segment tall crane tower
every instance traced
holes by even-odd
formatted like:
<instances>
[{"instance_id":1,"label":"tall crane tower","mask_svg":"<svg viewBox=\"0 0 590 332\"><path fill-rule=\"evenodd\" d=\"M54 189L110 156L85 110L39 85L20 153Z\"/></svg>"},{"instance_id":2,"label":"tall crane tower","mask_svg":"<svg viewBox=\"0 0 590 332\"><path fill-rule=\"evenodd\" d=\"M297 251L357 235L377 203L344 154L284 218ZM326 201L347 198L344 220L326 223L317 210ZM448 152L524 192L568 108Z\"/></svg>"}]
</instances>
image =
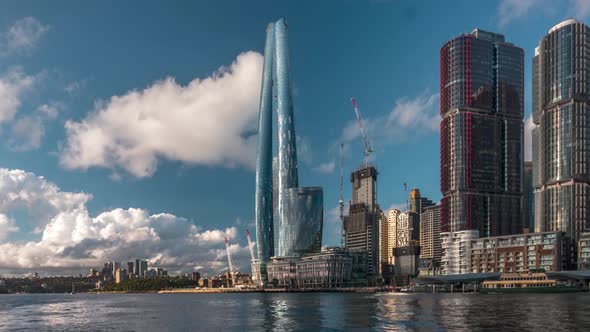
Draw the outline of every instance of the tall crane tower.
<instances>
[{"instance_id":1,"label":"tall crane tower","mask_svg":"<svg viewBox=\"0 0 590 332\"><path fill-rule=\"evenodd\" d=\"M341 144L340 155L340 188L339 207L341 226L341 247L345 247L345 235L344 214L344 209L343 188L343 148L344 144Z\"/></svg>"},{"instance_id":2,"label":"tall crane tower","mask_svg":"<svg viewBox=\"0 0 590 332\"><path fill-rule=\"evenodd\" d=\"M228 261L232 282L233 287L237 286L236 285L235 277L234 272L233 266L230 253L230 250L227 237L225 237L225 242L226 250Z\"/></svg>"},{"instance_id":3,"label":"tall crane tower","mask_svg":"<svg viewBox=\"0 0 590 332\"><path fill-rule=\"evenodd\" d=\"M358 124L360 128L361 134L365 149L364 151L364 155L365 165L368 165L368 158L369 156L373 151L369 141L366 136L365 133L364 129L361 115L359 109L358 111L358 106L354 98L351 98L351 102L352 102Z\"/></svg>"},{"instance_id":4,"label":"tall crane tower","mask_svg":"<svg viewBox=\"0 0 590 332\"><path fill-rule=\"evenodd\" d=\"M251 239L250 233L248 229L246 231L246 235L250 252L252 262L253 261L256 259L255 256L253 246Z\"/></svg>"},{"instance_id":5,"label":"tall crane tower","mask_svg":"<svg viewBox=\"0 0 590 332\"><path fill-rule=\"evenodd\" d=\"M246 235L250 252L252 265L251 263L252 269L252 281L253 281L255 285L259 285L260 281L260 271L258 263L254 253L254 245L252 242L250 233L248 229L246 231Z\"/></svg>"}]
</instances>

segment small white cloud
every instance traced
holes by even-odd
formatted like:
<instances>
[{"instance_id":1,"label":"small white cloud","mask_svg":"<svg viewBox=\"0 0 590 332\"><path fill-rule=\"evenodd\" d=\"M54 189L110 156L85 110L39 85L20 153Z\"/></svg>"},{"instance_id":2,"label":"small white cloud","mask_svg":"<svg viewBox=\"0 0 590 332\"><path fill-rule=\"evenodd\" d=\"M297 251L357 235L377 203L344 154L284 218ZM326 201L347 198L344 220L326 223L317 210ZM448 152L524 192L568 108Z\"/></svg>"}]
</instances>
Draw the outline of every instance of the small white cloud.
<instances>
[{"instance_id":1,"label":"small white cloud","mask_svg":"<svg viewBox=\"0 0 590 332\"><path fill-rule=\"evenodd\" d=\"M297 156L298 162L308 165L311 165L313 161L312 151L311 144L311 138L304 136L296 136L296 142Z\"/></svg>"},{"instance_id":2,"label":"small white cloud","mask_svg":"<svg viewBox=\"0 0 590 332\"><path fill-rule=\"evenodd\" d=\"M32 116L25 116L16 120L11 127L11 134L8 140L8 144L10 148L16 151L27 151L39 148L41 144L45 131L40 118Z\"/></svg>"},{"instance_id":3,"label":"small white cloud","mask_svg":"<svg viewBox=\"0 0 590 332\"><path fill-rule=\"evenodd\" d=\"M57 103L51 103L49 104L44 104L40 105L37 109L37 112L42 115L49 119L55 119L59 114L59 110L61 107L61 105Z\"/></svg>"},{"instance_id":4,"label":"small white cloud","mask_svg":"<svg viewBox=\"0 0 590 332\"><path fill-rule=\"evenodd\" d=\"M500 27L504 27L512 21L520 18L526 16L533 7L540 4L541 0L502 0L498 6L497 10L498 24Z\"/></svg>"},{"instance_id":5,"label":"small white cloud","mask_svg":"<svg viewBox=\"0 0 590 332\"><path fill-rule=\"evenodd\" d=\"M73 95L81 89L86 85L87 81L86 79L82 80L76 81L71 82L65 86L64 91L68 93L69 95Z\"/></svg>"},{"instance_id":6,"label":"small white cloud","mask_svg":"<svg viewBox=\"0 0 590 332\"><path fill-rule=\"evenodd\" d=\"M156 170L159 158L184 162L189 164L216 165L227 167L243 166L255 168L257 118L263 57L257 52L247 52L239 55L230 67L221 67L216 73L204 79L195 79L186 86L181 86L172 78L164 79L143 90L132 90L121 96L114 96L103 102L98 102L95 110L80 121L68 120L65 125L66 142L61 152L60 164L69 169L86 169L90 167L101 167L123 170L137 177L151 176Z\"/></svg>"},{"instance_id":7,"label":"small white cloud","mask_svg":"<svg viewBox=\"0 0 590 332\"><path fill-rule=\"evenodd\" d=\"M30 76L23 73L22 69L17 67L10 70L0 77L0 124L12 120L22 103L22 99L25 93L32 87L36 80L35 76Z\"/></svg>"},{"instance_id":8,"label":"small white cloud","mask_svg":"<svg viewBox=\"0 0 590 332\"><path fill-rule=\"evenodd\" d=\"M323 163L314 168L314 170L320 173L328 174L333 172L335 169L335 163L336 162L333 161L329 162Z\"/></svg>"},{"instance_id":9,"label":"small white cloud","mask_svg":"<svg viewBox=\"0 0 590 332\"><path fill-rule=\"evenodd\" d=\"M384 211L387 214L390 210L394 209L402 211L404 211L408 210L408 202L400 202L402 203L397 202L399 203L394 203L389 206L389 208Z\"/></svg>"},{"instance_id":10,"label":"small white cloud","mask_svg":"<svg viewBox=\"0 0 590 332\"><path fill-rule=\"evenodd\" d=\"M573 2L574 12L577 17L582 18L586 17L590 15L590 0L571 0L572 4Z\"/></svg>"},{"instance_id":11,"label":"small white cloud","mask_svg":"<svg viewBox=\"0 0 590 332\"><path fill-rule=\"evenodd\" d=\"M50 28L48 25L44 25L33 17L26 17L13 23L13 24L3 36L1 48L6 53L24 50L30 50L34 48L40 39Z\"/></svg>"}]
</instances>

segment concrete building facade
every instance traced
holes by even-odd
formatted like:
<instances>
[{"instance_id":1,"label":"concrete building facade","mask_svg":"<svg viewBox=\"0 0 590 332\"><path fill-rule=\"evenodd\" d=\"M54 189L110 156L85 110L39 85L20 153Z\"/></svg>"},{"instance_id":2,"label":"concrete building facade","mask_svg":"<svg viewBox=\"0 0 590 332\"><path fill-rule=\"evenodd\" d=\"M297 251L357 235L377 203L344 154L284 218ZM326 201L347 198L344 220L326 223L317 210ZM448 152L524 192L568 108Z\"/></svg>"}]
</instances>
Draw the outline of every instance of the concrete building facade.
<instances>
[{"instance_id":1,"label":"concrete building facade","mask_svg":"<svg viewBox=\"0 0 590 332\"><path fill-rule=\"evenodd\" d=\"M548 272L567 270L572 269L571 243L563 232L545 232L543 233L532 233L475 239L471 241L471 269L471 273L499 272L506 273L522 273L534 269L543 269Z\"/></svg>"},{"instance_id":2,"label":"concrete building facade","mask_svg":"<svg viewBox=\"0 0 590 332\"><path fill-rule=\"evenodd\" d=\"M441 231L440 226L440 220L441 204L438 205L430 206L423 209L423 211L420 216L420 257L425 263L427 261L431 267L436 267L440 266L441 256L442 256L441 239L440 235Z\"/></svg>"},{"instance_id":3,"label":"concrete building facade","mask_svg":"<svg viewBox=\"0 0 590 332\"><path fill-rule=\"evenodd\" d=\"M441 247L442 251L441 264L441 274L445 275L471 273L471 241L475 239L479 238L479 232L475 230L466 230L468 231L448 232L441 232Z\"/></svg>"}]
</instances>

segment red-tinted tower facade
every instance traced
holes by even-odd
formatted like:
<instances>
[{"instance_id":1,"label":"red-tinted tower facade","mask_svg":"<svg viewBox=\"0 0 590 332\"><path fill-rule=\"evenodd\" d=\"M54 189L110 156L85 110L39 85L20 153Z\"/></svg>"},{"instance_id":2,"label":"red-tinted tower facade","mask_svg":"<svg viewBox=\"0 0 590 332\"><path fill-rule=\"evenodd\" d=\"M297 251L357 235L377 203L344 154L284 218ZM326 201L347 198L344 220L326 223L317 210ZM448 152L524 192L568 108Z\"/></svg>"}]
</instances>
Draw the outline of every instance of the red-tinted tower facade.
<instances>
[{"instance_id":1,"label":"red-tinted tower facade","mask_svg":"<svg viewBox=\"0 0 590 332\"><path fill-rule=\"evenodd\" d=\"M524 74L524 50L506 42L501 35L477 29L470 34L464 34L445 43L440 52L440 88L441 136L440 165L442 201L441 214L441 231L479 230L481 237L521 233L523 228L521 215L523 158Z\"/></svg>"}]
</instances>

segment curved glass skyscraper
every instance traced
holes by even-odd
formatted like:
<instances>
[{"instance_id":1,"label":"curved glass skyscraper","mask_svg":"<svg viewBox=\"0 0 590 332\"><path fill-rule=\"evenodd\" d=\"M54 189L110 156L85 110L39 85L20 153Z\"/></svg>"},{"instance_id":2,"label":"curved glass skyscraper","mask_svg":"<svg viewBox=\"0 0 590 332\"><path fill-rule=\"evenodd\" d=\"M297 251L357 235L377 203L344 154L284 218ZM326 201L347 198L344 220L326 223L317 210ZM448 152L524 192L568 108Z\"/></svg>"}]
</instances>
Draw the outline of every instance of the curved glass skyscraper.
<instances>
[{"instance_id":1,"label":"curved glass skyscraper","mask_svg":"<svg viewBox=\"0 0 590 332\"><path fill-rule=\"evenodd\" d=\"M470 34L464 34L445 43L440 51L440 107L441 117L440 158L441 190L443 197L441 203L441 231L446 232L469 230L478 230L481 236L489 236L520 233L522 229L521 207L522 193L524 92L524 50L504 41L504 36L477 29Z\"/></svg>"},{"instance_id":2,"label":"curved glass skyscraper","mask_svg":"<svg viewBox=\"0 0 590 332\"><path fill-rule=\"evenodd\" d=\"M533 121L536 126L533 130L533 173L535 216L535 231L564 231L576 241L580 233L590 228L590 50L590 27L574 19L570 19L553 26L542 39L535 51L533 59Z\"/></svg>"},{"instance_id":3,"label":"curved glass skyscraper","mask_svg":"<svg viewBox=\"0 0 590 332\"><path fill-rule=\"evenodd\" d=\"M255 214L258 262L262 282L267 281L266 266L271 256L296 256L320 251L321 246L323 215L323 191L320 187L298 188L298 175L296 141L291 82L288 53L287 24L283 18L276 22L268 24L265 48L259 119L255 204ZM278 132L278 150L277 169L273 171L272 137L273 110L277 112ZM278 219L278 252L274 247L274 218L275 214ZM273 172L276 176L278 188L273 188ZM277 202L273 202L273 189L276 191ZM274 214L274 209L278 209L278 213Z\"/></svg>"}]
</instances>

